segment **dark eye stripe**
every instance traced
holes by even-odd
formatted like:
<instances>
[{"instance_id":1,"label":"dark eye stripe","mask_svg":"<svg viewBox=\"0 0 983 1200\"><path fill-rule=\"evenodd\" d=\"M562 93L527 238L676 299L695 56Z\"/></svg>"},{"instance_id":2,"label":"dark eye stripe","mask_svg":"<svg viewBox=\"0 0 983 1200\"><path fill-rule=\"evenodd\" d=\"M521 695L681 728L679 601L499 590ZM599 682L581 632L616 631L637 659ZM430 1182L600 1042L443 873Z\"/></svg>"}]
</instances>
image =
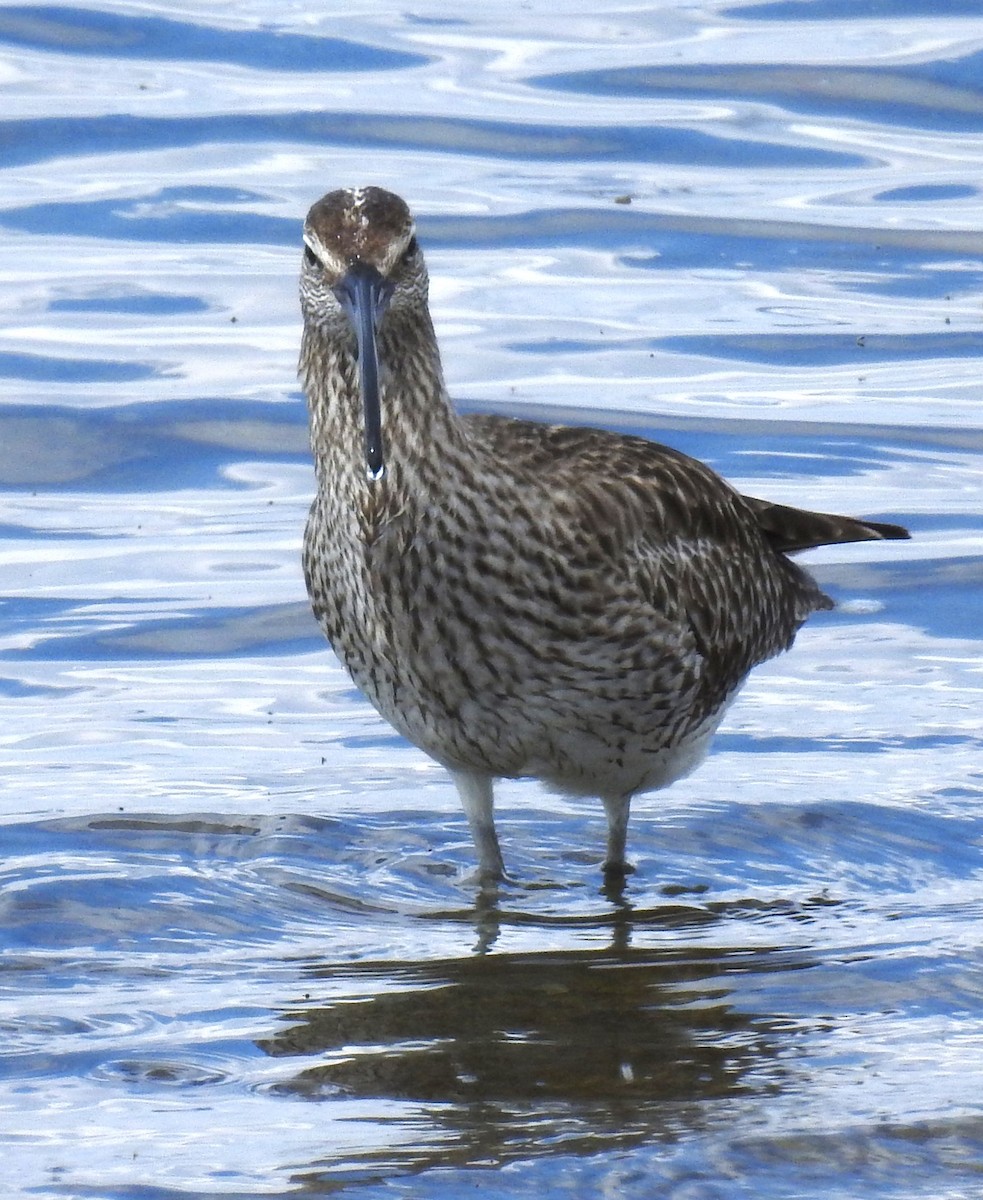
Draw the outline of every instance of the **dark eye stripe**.
<instances>
[{"instance_id":1,"label":"dark eye stripe","mask_svg":"<svg viewBox=\"0 0 983 1200\"><path fill-rule=\"evenodd\" d=\"M317 257L309 246L305 244L304 255L305 263L309 266L315 266L319 265Z\"/></svg>"}]
</instances>

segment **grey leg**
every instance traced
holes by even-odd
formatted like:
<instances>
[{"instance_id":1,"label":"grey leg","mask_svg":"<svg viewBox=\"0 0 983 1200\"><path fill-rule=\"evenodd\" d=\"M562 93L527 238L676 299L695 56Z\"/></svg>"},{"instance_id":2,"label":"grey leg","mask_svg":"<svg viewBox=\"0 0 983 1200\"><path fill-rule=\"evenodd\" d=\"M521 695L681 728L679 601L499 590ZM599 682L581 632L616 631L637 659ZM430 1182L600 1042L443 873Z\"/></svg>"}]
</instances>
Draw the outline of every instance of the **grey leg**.
<instances>
[{"instance_id":1,"label":"grey leg","mask_svg":"<svg viewBox=\"0 0 983 1200\"><path fill-rule=\"evenodd\" d=\"M493 805L493 778L487 774L462 770L450 771L458 791L470 828L479 859L480 871L483 877L499 879L504 877L504 865L494 824Z\"/></svg>"},{"instance_id":2,"label":"grey leg","mask_svg":"<svg viewBox=\"0 0 983 1200\"><path fill-rule=\"evenodd\" d=\"M606 875L624 875L633 869L626 865L625 858L626 839L631 799L630 795L610 797L602 797L608 821L607 850L603 868Z\"/></svg>"}]
</instances>

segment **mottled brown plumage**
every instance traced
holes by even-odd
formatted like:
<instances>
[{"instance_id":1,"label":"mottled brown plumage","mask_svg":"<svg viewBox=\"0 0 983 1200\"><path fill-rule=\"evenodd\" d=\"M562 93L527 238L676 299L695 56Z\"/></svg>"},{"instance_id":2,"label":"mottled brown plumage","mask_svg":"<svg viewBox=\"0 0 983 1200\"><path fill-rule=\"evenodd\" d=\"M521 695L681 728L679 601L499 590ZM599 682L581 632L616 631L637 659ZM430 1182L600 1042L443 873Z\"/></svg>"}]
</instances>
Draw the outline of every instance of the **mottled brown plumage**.
<instances>
[{"instance_id":1,"label":"mottled brown plumage","mask_svg":"<svg viewBox=\"0 0 983 1200\"><path fill-rule=\"evenodd\" d=\"M501 875L502 860L492 818L493 778L530 775L565 791L601 797L610 822L605 869L622 873L628 812L632 795L666 785L698 765L727 705L752 667L788 647L806 617L832 603L785 553L824 543L905 537L903 528L796 510L741 496L708 467L674 450L633 436L488 416L459 416L448 401L427 303L427 274L405 203L381 188L334 191L315 204L306 220L301 295L304 323L300 370L309 402L318 489L305 532L304 567L314 613L356 683L390 724L452 772L469 819L484 874Z\"/></svg>"}]
</instances>

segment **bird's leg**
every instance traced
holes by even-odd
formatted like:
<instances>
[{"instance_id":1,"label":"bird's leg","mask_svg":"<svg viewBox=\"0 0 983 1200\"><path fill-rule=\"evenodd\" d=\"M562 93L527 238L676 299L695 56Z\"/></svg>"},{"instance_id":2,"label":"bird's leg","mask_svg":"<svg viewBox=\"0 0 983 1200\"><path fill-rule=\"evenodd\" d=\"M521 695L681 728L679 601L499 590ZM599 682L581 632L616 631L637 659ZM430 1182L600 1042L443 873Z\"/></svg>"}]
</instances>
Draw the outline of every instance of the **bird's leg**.
<instances>
[{"instance_id":1,"label":"bird's leg","mask_svg":"<svg viewBox=\"0 0 983 1200\"><path fill-rule=\"evenodd\" d=\"M504 864L494 824L493 805L493 777L484 773L453 769L450 773L456 785L479 857L480 876L487 879L504 879Z\"/></svg>"},{"instance_id":2,"label":"bird's leg","mask_svg":"<svg viewBox=\"0 0 983 1200\"><path fill-rule=\"evenodd\" d=\"M634 869L625 862L626 839L631 799L631 794L602 797L608 823L607 848L603 868L606 880L622 878Z\"/></svg>"}]
</instances>

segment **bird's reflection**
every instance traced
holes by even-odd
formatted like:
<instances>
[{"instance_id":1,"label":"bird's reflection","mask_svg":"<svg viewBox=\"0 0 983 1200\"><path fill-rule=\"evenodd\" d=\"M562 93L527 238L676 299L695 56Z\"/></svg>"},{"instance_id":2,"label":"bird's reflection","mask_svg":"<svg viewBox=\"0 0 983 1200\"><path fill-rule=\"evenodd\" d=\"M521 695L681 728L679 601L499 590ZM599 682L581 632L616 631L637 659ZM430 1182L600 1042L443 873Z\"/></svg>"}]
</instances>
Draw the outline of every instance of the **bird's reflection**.
<instances>
[{"instance_id":1,"label":"bird's reflection","mask_svg":"<svg viewBox=\"0 0 983 1200\"><path fill-rule=\"evenodd\" d=\"M709 1103L778 1085L774 1064L788 1027L734 1002L742 976L803 968L811 964L802 952L778 947L744 952L681 940L660 948L631 948L634 915L626 902L609 910L606 942L597 949L475 954L431 960L311 965L307 985L313 995L320 985L332 999L284 1014L289 1026L260 1045L269 1056L297 1058L298 1072L280 1087L291 1095L314 1099L338 1097L404 1102L425 1109L439 1135L419 1140L415 1166L501 1162L554 1148L565 1153L590 1152L672 1134L679 1123L702 1122ZM486 946L507 916L487 891L473 913L480 947ZM640 919L649 929L658 921L651 911Z\"/></svg>"}]
</instances>

